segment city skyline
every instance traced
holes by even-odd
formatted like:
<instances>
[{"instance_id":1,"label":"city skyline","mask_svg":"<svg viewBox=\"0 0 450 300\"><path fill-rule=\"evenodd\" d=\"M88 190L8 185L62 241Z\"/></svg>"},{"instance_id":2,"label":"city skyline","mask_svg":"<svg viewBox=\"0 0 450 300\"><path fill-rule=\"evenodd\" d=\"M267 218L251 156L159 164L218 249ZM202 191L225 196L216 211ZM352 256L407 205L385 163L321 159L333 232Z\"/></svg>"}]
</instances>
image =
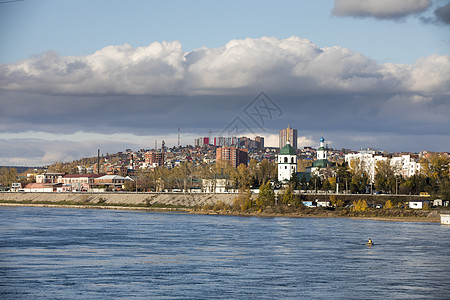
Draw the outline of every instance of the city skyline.
<instances>
[{"instance_id":1,"label":"city skyline","mask_svg":"<svg viewBox=\"0 0 450 300\"><path fill-rule=\"evenodd\" d=\"M450 1L399 0L393 5L387 1L287 1L280 4L264 1L213 3L199 1L188 5L180 1L136 1L132 7L121 2L99 1L60 2L45 0L2 3L0 12L2 44L0 51L0 165L46 165L58 161L69 161L91 155L99 148L112 153L128 148L152 148L156 140L176 147L179 127L181 145L191 144L195 138L212 135L217 136L227 130L234 130L248 136L264 136L266 146L278 147L278 132L288 124L299 130L298 147L317 146L322 131L330 147L356 149L372 147L393 152L449 151L450 147L450 13Z\"/></svg>"}]
</instances>

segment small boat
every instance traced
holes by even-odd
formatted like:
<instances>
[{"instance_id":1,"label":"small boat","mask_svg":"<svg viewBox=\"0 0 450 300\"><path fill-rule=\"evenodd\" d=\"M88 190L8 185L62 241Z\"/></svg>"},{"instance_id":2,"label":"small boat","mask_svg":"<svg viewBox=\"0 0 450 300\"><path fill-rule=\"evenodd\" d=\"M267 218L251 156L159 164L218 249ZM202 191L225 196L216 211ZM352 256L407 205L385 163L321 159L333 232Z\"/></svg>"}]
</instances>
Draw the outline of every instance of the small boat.
<instances>
[{"instance_id":1,"label":"small boat","mask_svg":"<svg viewBox=\"0 0 450 300\"><path fill-rule=\"evenodd\" d=\"M374 245L373 241L369 238L368 243L367 241L366 245L370 246Z\"/></svg>"}]
</instances>

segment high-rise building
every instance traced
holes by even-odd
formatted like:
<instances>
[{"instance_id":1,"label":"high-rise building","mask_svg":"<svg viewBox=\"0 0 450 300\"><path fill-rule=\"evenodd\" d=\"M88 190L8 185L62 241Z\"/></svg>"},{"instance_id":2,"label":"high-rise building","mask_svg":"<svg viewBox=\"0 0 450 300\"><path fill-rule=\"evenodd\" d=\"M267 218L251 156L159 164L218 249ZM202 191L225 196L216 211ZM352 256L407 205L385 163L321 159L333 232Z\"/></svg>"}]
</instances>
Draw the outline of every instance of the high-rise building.
<instances>
[{"instance_id":1,"label":"high-rise building","mask_svg":"<svg viewBox=\"0 0 450 300\"><path fill-rule=\"evenodd\" d=\"M199 147L208 146L210 144L210 140L209 137L201 137L194 140L194 146Z\"/></svg>"},{"instance_id":2,"label":"high-rise building","mask_svg":"<svg viewBox=\"0 0 450 300\"><path fill-rule=\"evenodd\" d=\"M218 147L229 146L227 147L234 146L238 146L240 143L240 138L234 137L214 137L214 146Z\"/></svg>"},{"instance_id":3,"label":"high-rise building","mask_svg":"<svg viewBox=\"0 0 450 300\"><path fill-rule=\"evenodd\" d=\"M280 149L284 147L289 139L290 142L290 144L296 151L297 149L297 140L298 134L297 129L290 128L288 125L288 128L287 128L280 130L279 135L279 147Z\"/></svg>"},{"instance_id":4,"label":"high-rise building","mask_svg":"<svg viewBox=\"0 0 450 300\"><path fill-rule=\"evenodd\" d=\"M163 152L150 151L145 153L145 163L147 163L151 166L163 166L164 164L164 152Z\"/></svg>"},{"instance_id":5,"label":"high-rise building","mask_svg":"<svg viewBox=\"0 0 450 300\"><path fill-rule=\"evenodd\" d=\"M263 149L264 147L264 137L258 136L255 137L256 144L256 148L259 149Z\"/></svg>"},{"instance_id":6,"label":"high-rise building","mask_svg":"<svg viewBox=\"0 0 450 300\"><path fill-rule=\"evenodd\" d=\"M229 162L233 167L237 167L241 164L247 165L248 163L248 150L246 149L241 149L234 147L222 147L216 149L216 162L218 163L225 162Z\"/></svg>"}]
</instances>

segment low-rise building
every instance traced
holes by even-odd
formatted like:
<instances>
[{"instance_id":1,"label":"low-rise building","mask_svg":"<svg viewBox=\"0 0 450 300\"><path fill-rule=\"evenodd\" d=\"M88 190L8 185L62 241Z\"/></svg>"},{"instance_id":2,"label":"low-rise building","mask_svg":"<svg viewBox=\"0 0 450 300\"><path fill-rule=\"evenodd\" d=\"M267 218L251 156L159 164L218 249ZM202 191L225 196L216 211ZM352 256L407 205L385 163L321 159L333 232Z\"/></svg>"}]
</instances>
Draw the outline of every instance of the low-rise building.
<instances>
[{"instance_id":1,"label":"low-rise building","mask_svg":"<svg viewBox=\"0 0 450 300\"><path fill-rule=\"evenodd\" d=\"M93 189L94 188L96 188L104 186L105 187L112 190L120 190L124 189L124 185L128 182L133 181L133 179L127 176L128 177L124 177L117 175L105 175L94 179Z\"/></svg>"},{"instance_id":2,"label":"low-rise building","mask_svg":"<svg viewBox=\"0 0 450 300\"><path fill-rule=\"evenodd\" d=\"M97 178L101 177L101 175L95 174L67 174L62 177L61 182L65 185L70 185L72 191L87 191L91 188L94 183L94 179Z\"/></svg>"},{"instance_id":3,"label":"low-rise building","mask_svg":"<svg viewBox=\"0 0 450 300\"><path fill-rule=\"evenodd\" d=\"M43 183L28 183L23 189L24 192L52 192L56 191L56 185L58 184L53 184L47 183L49 184Z\"/></svg>"}]
</instances>

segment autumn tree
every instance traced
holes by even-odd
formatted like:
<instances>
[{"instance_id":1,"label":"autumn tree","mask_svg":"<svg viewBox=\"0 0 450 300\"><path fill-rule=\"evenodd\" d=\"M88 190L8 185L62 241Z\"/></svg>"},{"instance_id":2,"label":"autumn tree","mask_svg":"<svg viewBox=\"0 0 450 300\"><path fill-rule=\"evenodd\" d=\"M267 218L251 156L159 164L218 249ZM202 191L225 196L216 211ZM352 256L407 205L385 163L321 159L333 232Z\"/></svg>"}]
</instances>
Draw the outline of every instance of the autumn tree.
<instances>
[{"instance_id":1,"label":"autumn tree","mask_svg":"<svg viewBox=\"0 0 450 300\"><path fill-rule=\"evenodd\" d=\"M254 206L254 202L252 199L251 192L249 188L248 187L244 187L240 189L238 194L236 198L234 199L233 203L233 207L235 210L239 210L242 212L249 210Z\"/></svg>"},{"instance_id":2,"label":"autumn tree","mask_svg":"<svg viewBox=\"0 0 450 300\"><path fill-rule=\"evenodd\" d=\"M359 212L360 211L366 211L368 209L368 205L366 201L361 199L358 200L353 202L353 206L352 210L355 211Z\"/></svg>"},{"instance_id":3,"label":"autumn tree","mask_svg":"<svg viewBox=\"0 0 450 300\"><path fill-rule=\"evenodd\" d=\"M391 200L387 200L385 203L384 208L387 209L392 209L394 206L392 201Z\"/></svg>"},{"instance_id":4,"label":"autumn tree","mask_svg":"<svg viewBox=\"0 0 450 300\"><path fill-rule=\"evenodd\" d=\"M289 204L293 204L294 202L294 196L292 188L289 185L280 196L282 196L279 198L281 203L284 204L288 205Z\"/></svg>"},{"instance_id":5,"label":"autumn tree","mask_svg":"<svg viewBox=\"0 0 450 300\"><path fill-rule=\"evenodd\" d=\"M3 186L11 186L11 183L17 182L17 170L16 168L12 168L2 167L0 170L0 185Z\"/></svg>"},{"instance_id":6,"label":"autumn tree","mask_svg":"<svg viewBox=\"0 0 450 300\"><path fill-rule=\"evenodd\" d=\"M267 206L271 206L275 204L275 194L270 184L270 181L267 181L266 183L260 186L258 196L256 200L256 205L261 209Z\"/></svg>"}]
</instances>

